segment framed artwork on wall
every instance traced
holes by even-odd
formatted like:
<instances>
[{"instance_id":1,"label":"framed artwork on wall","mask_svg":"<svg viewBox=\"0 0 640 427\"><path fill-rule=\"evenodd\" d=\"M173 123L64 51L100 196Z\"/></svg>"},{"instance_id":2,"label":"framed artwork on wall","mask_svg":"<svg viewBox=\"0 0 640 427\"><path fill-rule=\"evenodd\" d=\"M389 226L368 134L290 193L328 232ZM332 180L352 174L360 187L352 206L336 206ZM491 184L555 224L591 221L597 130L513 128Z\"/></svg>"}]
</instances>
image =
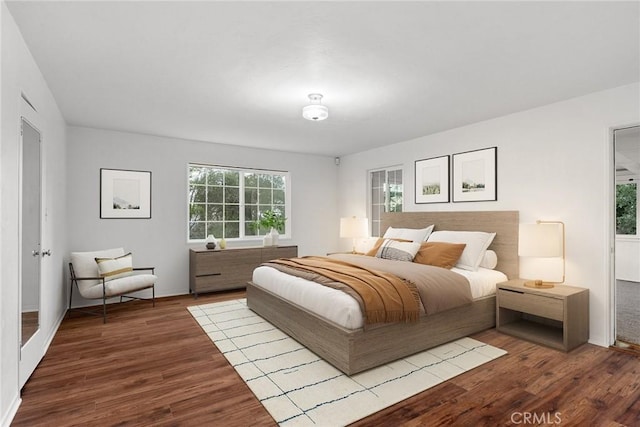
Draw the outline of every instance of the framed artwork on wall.
<instances>
[{"instance_id":1,"label":"framed artwork on wall","mask_svg":"<svg viewBox=\"0 0 640 427\"><path fill-rule=\"evenodd\" d=\"M151 171L143 171L110 169L100 168L100 218L108 219L117 218L130 218L147 219L151 218Z\"/></svg>"},{"instance_id":2,"label":"framed artwork on wall","mask_svg":"<svg viewBox=\"0 0 640 427\"><path fill-rule=\"evenodd\" d=\"M415 161L415 204L426 203L445 203L449 202L449 161L450 155L440 157L420 160Z\"/></svg>"},{"instance_id":3,"label":"framed artwork on wall","mask_svg":"<svg viewBox=\"0 0 640 427\"><path fill-rule=\"evenodd\" d=\"M453 202L488 201L497 201L497 147L492 147L483 149L460 153L453 154L452 158L453 168L453 191Z\"/></svg>"}]
</instances>

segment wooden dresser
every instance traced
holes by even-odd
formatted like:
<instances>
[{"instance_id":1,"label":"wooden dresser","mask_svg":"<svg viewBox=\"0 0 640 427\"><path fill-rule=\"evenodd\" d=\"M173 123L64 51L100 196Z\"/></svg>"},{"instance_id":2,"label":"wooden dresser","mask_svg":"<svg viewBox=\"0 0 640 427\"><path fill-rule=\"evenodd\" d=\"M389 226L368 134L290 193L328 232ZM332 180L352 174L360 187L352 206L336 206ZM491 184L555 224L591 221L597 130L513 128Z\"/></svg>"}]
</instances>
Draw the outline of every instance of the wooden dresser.
<instances>
[{"instance_id":1,"label":"wooden dresser","mask_svg":"<svg viewBox=\"0 0 640 427\"><path fill-rule=\"evenodd\" d=\"M189 291L197 298L198 293L240 288L246 287L246 283L251 280L253 270L263 262L279 258L297 257L297 246L271 246L269 247L257 247L229 248L222 250L190 249L189 270Z\"/></svg>"}]
</instances>

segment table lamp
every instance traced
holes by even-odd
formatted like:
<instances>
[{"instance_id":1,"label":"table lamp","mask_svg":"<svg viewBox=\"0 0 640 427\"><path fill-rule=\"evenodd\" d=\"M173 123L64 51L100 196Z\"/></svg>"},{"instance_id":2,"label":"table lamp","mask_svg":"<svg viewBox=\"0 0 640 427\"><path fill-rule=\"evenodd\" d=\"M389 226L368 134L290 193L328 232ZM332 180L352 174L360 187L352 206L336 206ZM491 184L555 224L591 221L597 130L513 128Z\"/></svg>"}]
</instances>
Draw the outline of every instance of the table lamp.
<instances>
[{"instance_id":1,"label":"table lamp","mask_svg":"<svg viewBox=\"0 0 640 427\"><path fill-rule=\"evenodd\" d=\"M344 217L340 219L340 238L353 238L352 247L352 253L355 253L356 238L368 237L368 219L365 217L359 217L354 216L350 217Z\"/></svg>"},{"instance_id":2,"label":"table lamp","mask_svg":"<svg viewBox=\"0 0 640 427\"><path fill-rule=\"evenodd\" d=\"M565 227L563 222L557 221L543 221L539 220L534 224L520 224L519 229L519 238L518 255L523 257L540 258L544 258L548 259L552 258L561 259L562 263L562 279L559 283L563 283L565 279ZM550 288L554 287L554 282L546 282L540 279L525 282L524 286L535 288Z\"/></svg>"}]
</instances>

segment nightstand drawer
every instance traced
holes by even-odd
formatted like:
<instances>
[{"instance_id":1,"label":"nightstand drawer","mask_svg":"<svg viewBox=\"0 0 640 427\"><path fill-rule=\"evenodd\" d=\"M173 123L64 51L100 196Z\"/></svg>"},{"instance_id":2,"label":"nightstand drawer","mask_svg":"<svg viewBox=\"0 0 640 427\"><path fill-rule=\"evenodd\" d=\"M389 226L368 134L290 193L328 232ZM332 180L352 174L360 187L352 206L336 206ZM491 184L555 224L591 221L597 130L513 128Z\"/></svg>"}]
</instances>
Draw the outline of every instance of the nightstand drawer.
<instances>
[{"instance_id":1,"label":"nightstand drawer","mask_svg":"<svg viewBox=\"0 0 640 427\"><path fill-rule=\"evenodd\" d=\"M563 300L559 299L514 291L499 288L498 293L499 307L513 310L560 321L563 321Z\"/></svg>"}]
</instances>

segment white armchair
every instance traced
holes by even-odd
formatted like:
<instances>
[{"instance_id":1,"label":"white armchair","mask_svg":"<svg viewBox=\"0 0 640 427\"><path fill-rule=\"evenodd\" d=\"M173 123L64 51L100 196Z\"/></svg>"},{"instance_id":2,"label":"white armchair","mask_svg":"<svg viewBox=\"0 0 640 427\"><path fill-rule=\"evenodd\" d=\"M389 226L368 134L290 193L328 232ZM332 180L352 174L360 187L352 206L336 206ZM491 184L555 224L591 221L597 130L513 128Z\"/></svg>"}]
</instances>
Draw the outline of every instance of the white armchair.
<instances>
[{"instance_id":1,"label":"white armchair","mask_svg":"<svg viewBox=\"0 0 640 427\"><path fill-rule=\"evenodd\" d=\"M90 252L72 252L69 265L71 282L71 286L69 298L69 309L71 309L74 283L83 299L102 299L102 310L103 322L106 323L106 299L119 296L122 303L122 298L151 300L155 307L155 290L154 286L157 279L154 267L133 268L131 260L131 254L126 254L123 248L112 249ZM150 288L152 293L151 299L125 295L130 293ZM152 274L142 274L136 272L149 270ZM93 312L86 312L92 314L100 314Z\"/></svg>"}]
</instances>

